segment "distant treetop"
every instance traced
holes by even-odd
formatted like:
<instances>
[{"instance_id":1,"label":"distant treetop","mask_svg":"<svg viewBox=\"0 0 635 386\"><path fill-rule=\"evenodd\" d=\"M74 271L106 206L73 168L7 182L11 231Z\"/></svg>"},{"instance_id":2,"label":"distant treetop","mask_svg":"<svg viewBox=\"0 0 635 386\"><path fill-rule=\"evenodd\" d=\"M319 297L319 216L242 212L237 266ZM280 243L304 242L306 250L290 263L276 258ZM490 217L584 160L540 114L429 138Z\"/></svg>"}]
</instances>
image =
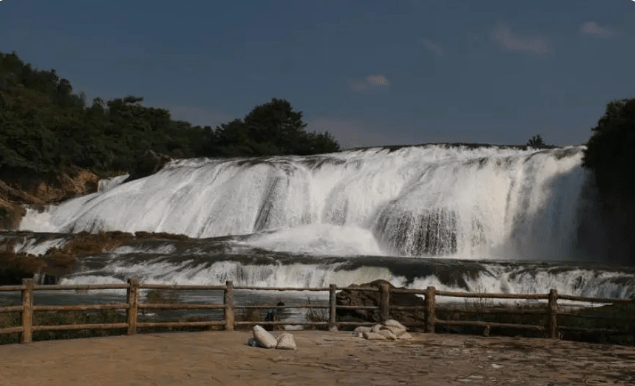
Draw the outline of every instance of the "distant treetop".
<instances>
[{"instance_id":1,"label":"distant treetop","mask_svg":"<svg viewBox=\"0 0 635 386\"><path fill-rule=\"evenodd\" d=\"M530 138L526 145L529 147L541 149L539 148L545 148L549 147L544 141L540 134L537 134Z\"/></svg>"}]
</instances>

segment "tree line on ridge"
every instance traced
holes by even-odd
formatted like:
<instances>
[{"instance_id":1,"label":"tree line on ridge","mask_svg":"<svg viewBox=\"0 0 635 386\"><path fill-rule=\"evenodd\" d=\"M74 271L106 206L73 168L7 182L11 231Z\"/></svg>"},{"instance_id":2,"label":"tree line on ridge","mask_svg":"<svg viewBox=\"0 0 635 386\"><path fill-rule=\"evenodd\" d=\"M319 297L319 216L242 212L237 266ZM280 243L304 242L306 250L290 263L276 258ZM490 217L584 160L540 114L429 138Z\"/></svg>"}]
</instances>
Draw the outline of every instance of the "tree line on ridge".
<instances>
[{"instance_id":1,"label":"tree line on ridge","mask_svg":"<svg viewBox=\"0 0 635 386\"><path fill-rule=\"evenodd\" d=\"M339 151L339 145L331 134L307 131L301 112L295 111L288 101L274 98L270 102L257 106L243 119L236 119L215 128L196 126L184 121L174 120L167 109L142 106L142 97L128 96L107 101L96 98L89 104L83 94L75 94L69 81L58 76L55 70L38 70L25 63L14 53L0 53L0 169L24 173L54 173L74 165L101 173L131 170L140 155L149 150L176 158L287 155L306 155Z\"/></svg>"}]
</instances>

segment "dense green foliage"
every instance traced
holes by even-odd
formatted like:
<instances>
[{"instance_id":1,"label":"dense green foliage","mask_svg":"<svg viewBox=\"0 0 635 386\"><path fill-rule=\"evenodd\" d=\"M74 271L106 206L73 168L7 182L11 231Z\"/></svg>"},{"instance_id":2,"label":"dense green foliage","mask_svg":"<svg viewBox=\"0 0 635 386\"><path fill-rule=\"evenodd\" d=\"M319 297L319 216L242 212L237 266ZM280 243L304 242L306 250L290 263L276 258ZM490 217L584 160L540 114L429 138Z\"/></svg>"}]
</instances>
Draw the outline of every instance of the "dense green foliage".
<instances>
[{"instance_id":1,"label":"dense green foliage","mask_svg":"<svg viewBox=\"0 0 635 386\"><path fill-rule=\"evenodd\" d=\"M594 133L587 143L587 148L584 155L583 165L594 173L594 187L597 191L598 207L598 217L594 238L599 239L604 238L598 253L604 254L604 259L608 261L631 264L635 264L635 228L633 224L635 217L635 99L614 100L608 104L605 113L592 130Z\"/></svg>"},{"instance_id":2,"label":"dense green foliage","mask_svg":"<svg viewBox=\"0 0 635 386\"><path fill-rule=\"evenodd\" d=\"M288 101L273 98L271 102L257 106L242 120L237 119L225 124L220 125L215 131L215 141L211 146L213 153L223 156L249 156L272 155L305 155L340 151L339 146L335 140L328 132L323 133L305 132L306 125L302 120L302 113L294 111L291 105Z\"/></svg>"},{"instance_id":3,"label":"dense green foliage","mask_svg":"<svg viewBox=\"0 0 635 386\"><path fill-rule=\"evenodd\" d=\"M596 126L592 129L594 133L588 142L584 158L584 166L590 169L594 172L597 187L602 194L617 194L635 198L635 99L624 99L610 102L607 106L606 111Z\"/></svg>"},{"instance_id":4,"label":"dense green foliage","mask_svg":"<svg viewBox=\"0 0 635 386\"><path fill-rule=\"evenodd\" d=\"M306 132L301 112L294 111L290 103L280 99L258 106L243 119L233 121L216 128L195 126L187 122L172 119L168 110L142 106L143 98L131 96L105 101L98 97L88 104L83 94L75 94L69 81L58 77L55 70L45 71L37 70L26 64L14 53L4 54L0 52L0 168L4 170L41 173L58 171L73 165L104 172L131 169L139 155L150 149L176 158L203 157L280 155L303 155L339 151L339 145L329 133Z\"/></svg>"}]
</instances>

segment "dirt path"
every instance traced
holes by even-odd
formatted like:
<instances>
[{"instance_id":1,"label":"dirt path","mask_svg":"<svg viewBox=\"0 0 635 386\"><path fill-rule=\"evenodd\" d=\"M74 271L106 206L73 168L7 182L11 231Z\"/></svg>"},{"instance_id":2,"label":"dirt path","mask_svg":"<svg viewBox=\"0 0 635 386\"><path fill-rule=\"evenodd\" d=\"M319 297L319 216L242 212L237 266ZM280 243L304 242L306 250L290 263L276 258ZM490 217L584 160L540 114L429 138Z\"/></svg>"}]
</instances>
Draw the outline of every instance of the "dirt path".
<instances>
[{"instance_id":1,"label":"dirt path","mask_svg":"<svg viewBox=\"0 0 635 386\"><path fill-rule=\"evenodd\" d=\"M250 332L214 332L158 334L39 342L27 345L0 346L0 385L83 385L320 385L493 385L635 385L635 347L600 345L541 339L483 337L435 334L414 334L414 341L367 341L342 332L295 331L294 336L299 349L295 351L267 350L245 345Z\"/></svg>"}]
</instances>

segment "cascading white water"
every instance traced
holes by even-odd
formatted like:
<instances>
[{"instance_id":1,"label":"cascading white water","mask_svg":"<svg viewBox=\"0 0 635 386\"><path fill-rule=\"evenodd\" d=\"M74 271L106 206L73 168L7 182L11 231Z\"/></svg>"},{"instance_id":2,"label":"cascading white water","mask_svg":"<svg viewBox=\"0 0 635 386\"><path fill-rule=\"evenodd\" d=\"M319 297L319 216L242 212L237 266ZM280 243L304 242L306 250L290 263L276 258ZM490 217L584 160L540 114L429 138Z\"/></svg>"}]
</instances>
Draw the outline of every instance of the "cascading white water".
<instances>
[{"instance_id":1,"label":"cascading white water","mask_svg":"<svg viewBox=\"0 0 635 386\"><path fill-rule=\"evenodd\" d=\"M131 240L109 252L94 254L80 258L75 272L59 279L61 284L88 284L123 283L129 278L136 278L146 283L220 285L231 279L237 286L325 287L332 284L344 287L354 283L364 283L379 279L389 280L395 286L422 289L432 285L441 290L480 292L526 293L546 293L551 289L557 289L559 293L592 297L635 298L635 269L624 267L600 267L578 263L502 262L437 259L418 259L390 256L376 256L340 257L307 256L302 254L303 249L315 251L313 244L304 234L305 229L299 227L288 231L297 233L291 238L300 240L295 244L278 244L279 240L288 240L290 236L281 231L256 236L262 239L249 241L257 247L250 246L240 237L192 240L171 240L161 239ZM44 254L50 249L64 245L74 237L68 234L13 233L3 235L0 241L17 252ZM337 243L346 238L354 238L363 245L372 236L344 233L337 236L318 234L314 238L326 237ZM299 248L295 253L268 252L284 246L288 249ZM324 231L332 231L326 225Z\"/></svg>"},{"instance_id":2,"label":"cascading white water","mask_svg":"<svg viewBox=\"0 0 635 386\"><path fill-rule=\"evenodd\" d=\"M476 273L457 275L457 282L444 278L450 271L437 267L439 275L414 274L410 279L392 271L390 266L363 265L349 270L344 263L299 263L285 264L273 263L261 265L245 264L230 260L209 263L202 259L192 260L185 262L172 262L158 256L142 261L129 261L130 259L115 259L108 265L98 270L81 272L63 279L63 284L88 284L125 283L124 277L136 277L147 283L191 285L221 285L230 279L236 286L293 287L326 287L331 284L344 287L354 283L365 283L380 279L386 280L399 287L422 289L432 285L440 290L499 293L547 293L551 289L557 289L560 293L592 297L617 298L633 298L635 294L635 277L633 272L609 271L564 266L548 267L517 265L502 265L495 263L481 263Z\"/></svg>"},{"instance_id":3,"label":"cascading white water","mask_svg":"<svg viewBox=\"0 0 635 386\"><path fill-rule=\"evenodd\" d=\"M104 192L113 188L123 183L129 176L129 174L125 174L106 179L99 180L98 185L98 192Z\"/></svg>"},{"instance_id":4,"label":"cascading white water","mask_svg":"<svg viewBox=\"0 0 635 386\"><path fill-rule=\"evenodd\" d=\"M204 159L175 161L156 174L66 202L41 213L30 210L22 221L21 230L48 232L109 231L113 230L179 233L198 238L229 235L251 235L244 242L267 249L312 254L432 256L447 256L468 259L572 259L581 189L587 176L581 167L582 147L538 151L489 147L473 148L427 145L396 150L374 149L308 157L282 157L224 160Z\"/></svg>"}]
</instances>

